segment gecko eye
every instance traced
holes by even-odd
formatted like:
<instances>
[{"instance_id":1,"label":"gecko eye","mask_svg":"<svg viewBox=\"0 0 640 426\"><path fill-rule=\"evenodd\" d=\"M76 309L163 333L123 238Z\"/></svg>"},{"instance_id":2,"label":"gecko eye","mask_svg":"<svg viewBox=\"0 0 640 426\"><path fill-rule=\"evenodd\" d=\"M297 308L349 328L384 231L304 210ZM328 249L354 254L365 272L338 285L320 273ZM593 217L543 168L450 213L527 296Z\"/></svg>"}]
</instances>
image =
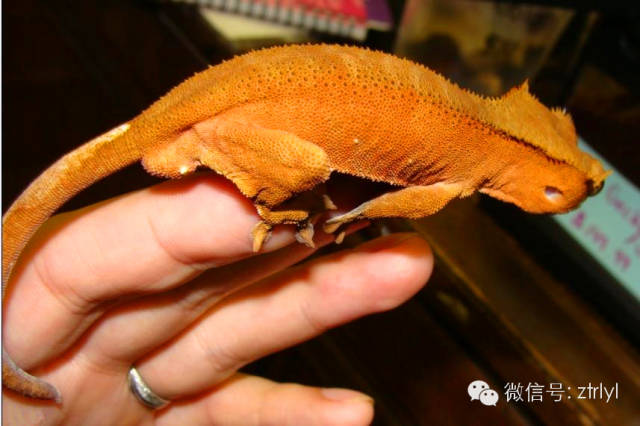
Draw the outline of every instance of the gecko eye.
<instances>
[{"instance_id":1,"label":"gecko eye","mask_svg":"<svg viewBox=\"0 0 640 426\"><path fill-rule=\"evenodd\" d=\"M558 189L554 187L550 186L546 186L544 191L547 199L552 202L559 202L562 197L562 192Z\"/></svg>"}]
</instances>

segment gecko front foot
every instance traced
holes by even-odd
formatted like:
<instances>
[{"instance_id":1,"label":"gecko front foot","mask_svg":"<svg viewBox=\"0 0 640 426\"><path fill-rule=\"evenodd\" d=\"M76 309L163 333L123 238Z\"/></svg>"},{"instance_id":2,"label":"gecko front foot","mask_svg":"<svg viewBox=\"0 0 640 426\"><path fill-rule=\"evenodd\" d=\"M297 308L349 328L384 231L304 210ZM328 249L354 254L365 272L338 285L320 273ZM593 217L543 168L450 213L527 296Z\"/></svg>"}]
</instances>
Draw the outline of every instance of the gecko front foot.
<instances>
[{"instance_id":1,"label":"gecko front foot","mask_svg":"<svg viewBox=\"0 0 640 426\"><path fill-rule=\"evenodd\" d=\"M347 213L332 218L328 220L324 223L323 228L324 232L331 234L337 231L341 227L357 220L366 218L361 214L364 210L363 206L366 206L366 203L352 210Z\"/></svg>"}]
</instances>

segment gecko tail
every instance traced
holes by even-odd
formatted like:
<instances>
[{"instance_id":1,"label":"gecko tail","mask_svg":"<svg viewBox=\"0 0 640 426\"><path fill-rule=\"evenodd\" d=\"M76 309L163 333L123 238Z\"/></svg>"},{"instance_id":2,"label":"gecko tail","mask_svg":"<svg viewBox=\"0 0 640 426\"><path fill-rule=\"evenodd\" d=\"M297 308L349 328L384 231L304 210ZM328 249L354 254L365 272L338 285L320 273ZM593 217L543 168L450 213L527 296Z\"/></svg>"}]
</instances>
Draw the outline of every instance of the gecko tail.
<instances>
[{"instance_id":1,"label":"gecko tail","mask_svg":"<svg viewBox=\"0 0 640 426\"><path fill-rule=\"evenodd\" d=\"M3 216L2 237L2 297L3 303L6 293L6 287L13 269L22 251L37 229L62 205L75 194L100 179L140 159L136 136L129 133L130 124L126 123L93 139L61 158L37 177L12 205ZM54 401L60 403L62 399L60 393L54 386L23 371L9 356L3 348L2 357L2 376L3 386L28 397Z\"/></svg>"},{"instance_id":2,"label":"gecko tail","mask_svg":"<svg viewBox=\"0 0 640 426\"><path fill-rule=\"evenodd\" d=\"M15 364L3 348L2 355L2 378L3 386L25 396L38 399L48 400L52 400L59 404L62 402L62 397L59 391L52 385L27 373Z\"/></svg>"}]
</instances>

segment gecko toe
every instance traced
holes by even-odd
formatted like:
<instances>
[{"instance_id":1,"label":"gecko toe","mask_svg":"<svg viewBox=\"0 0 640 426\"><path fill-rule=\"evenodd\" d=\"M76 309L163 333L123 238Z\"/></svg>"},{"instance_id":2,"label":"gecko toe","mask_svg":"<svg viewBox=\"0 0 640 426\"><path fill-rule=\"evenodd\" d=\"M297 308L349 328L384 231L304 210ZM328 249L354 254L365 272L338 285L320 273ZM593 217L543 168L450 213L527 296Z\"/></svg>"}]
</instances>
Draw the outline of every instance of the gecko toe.
<instances>
[{"instance_id":1,"label":"gecko toe","mask_svg":"<svg viewBox=\"0 0 640 426\"><path fill-rule=\"evenodd\" d=\"M323 231L328 234L331 234L335 232L342 224L341 222L336 222L332 223L328 221L324 223L323 227Z\"/></svg>"},{"instance_id":2,"label":"gecko toe","mask_svg":"<svg viewBox=\"0 0 640 426\"><path fill-rule=\"evenodd\" d=\"M311 248L315 248L315 245L313 241L314 231L314 227L312 223L308 222L304 226L299 228L295 235L297 241Z\"/></svg>"},{"instance_id":3,"label":"gecko toe","mask_svg":"<svg viewBox=\"0 0 640 426\"><path fill-rule=\"evenodd\" d=\"M337 207L330 197L326 194L323 194L322 197L323 203L325 210L337 210Z\"/></svg>"},{"instance_id":4,"label":"gecko toe","mask_svg":"<svg viewBox=\"0 0 640 426\"><path fill-rule=\"evenodd\" d=\"M254 227L251 234L253 238L253 252L259 252L265 242L267 241L271 234L271 226L263 221L259 221Z\"/></svg>"},{"instance_id":5,"label":"gecko toe","mask_svg":"<svg viewBox=\"0 0 640 426\"><path fill-rule=\"evenodd\" d=\"M332 234L342 226L352 221L353 218L351 213L347 213L342 215L334 217L326 221L323 225L323 229L325 233Z\"/></svg>"}]
</instances>

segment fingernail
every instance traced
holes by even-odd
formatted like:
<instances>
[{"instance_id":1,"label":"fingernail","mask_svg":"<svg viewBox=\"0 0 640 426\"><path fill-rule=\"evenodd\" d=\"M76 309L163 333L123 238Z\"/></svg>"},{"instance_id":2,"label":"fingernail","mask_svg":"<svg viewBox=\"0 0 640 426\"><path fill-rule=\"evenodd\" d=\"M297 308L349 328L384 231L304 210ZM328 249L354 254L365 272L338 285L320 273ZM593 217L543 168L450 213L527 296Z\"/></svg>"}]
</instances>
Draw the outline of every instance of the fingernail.
<instances>
[{"instance_id":1,"label":"fingernail","mask_svg":"<svg viewBox=\"0 0 640 426\"><path fill-rule=\"evenodd\" d=\"M413 238L419 238L418 234L405 232L403 233L398 233L378 238L363 244L357 249L359 250L366 251L370 252L384 250L398 246Z\"/></svg>"},{"instance_id":2,"label":"fingernail","mask_svg":"<svg viewBox=\"0 0 640 426\"><path fill-rule=\"evenodd\" d=\"M373 405L374 400L366 394L348 389L338 388L325 388L320 390L325 398L334 401L342 402L355 401L360 401L367 402Z\"/></svg>"}]
</instances>

